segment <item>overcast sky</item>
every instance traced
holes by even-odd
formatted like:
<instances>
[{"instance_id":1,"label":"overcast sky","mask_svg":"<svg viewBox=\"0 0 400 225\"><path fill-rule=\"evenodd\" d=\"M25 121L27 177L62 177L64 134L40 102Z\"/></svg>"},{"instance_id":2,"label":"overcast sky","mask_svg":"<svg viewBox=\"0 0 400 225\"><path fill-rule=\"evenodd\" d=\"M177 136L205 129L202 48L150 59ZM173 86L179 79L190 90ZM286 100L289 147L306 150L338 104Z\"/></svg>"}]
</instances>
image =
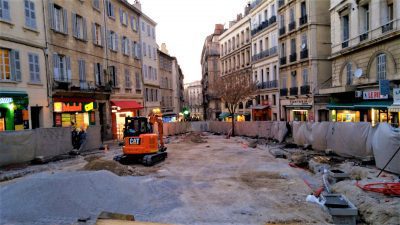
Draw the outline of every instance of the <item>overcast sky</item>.
<instances>
[{"instance_id":1,"label":"overcast sky","mask_svg":"<svg viewBox=\"0 0 400 225\"><path fill-rule=\"evenodd\" d=\"M171 56L176 56L185 76L185 83L201 79L201 70L200 61L201 53L205 38L214 31L214 24L221 23L227 26L229 21L234 19L238 13L243 13L246 4L249 0L141 0L142 8L143 12L157 22L156 34L157 38L157 42L161 47L161 43L166 43ZM132 4L135 0L129 0Z\"/></svg>"}]
</instances>

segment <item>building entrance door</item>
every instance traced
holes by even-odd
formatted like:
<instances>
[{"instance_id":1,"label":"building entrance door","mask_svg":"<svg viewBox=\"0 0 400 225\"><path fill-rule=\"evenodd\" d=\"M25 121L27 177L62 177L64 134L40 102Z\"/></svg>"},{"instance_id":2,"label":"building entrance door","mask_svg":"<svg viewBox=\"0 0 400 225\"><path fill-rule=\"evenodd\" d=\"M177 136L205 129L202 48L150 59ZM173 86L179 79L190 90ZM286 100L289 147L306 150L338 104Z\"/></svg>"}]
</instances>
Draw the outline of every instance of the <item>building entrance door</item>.
<instances>
[{"instance_id":1,"label":"building entrance door","mask_svg":"<svg viewBox=\"0 0 400 225\"><path fill-rule=\"evenodd\" d=\"M31 117L32 129L35 129L40 127L40 114L42 107L31 107Z\"/></svg>"}]
</instances>

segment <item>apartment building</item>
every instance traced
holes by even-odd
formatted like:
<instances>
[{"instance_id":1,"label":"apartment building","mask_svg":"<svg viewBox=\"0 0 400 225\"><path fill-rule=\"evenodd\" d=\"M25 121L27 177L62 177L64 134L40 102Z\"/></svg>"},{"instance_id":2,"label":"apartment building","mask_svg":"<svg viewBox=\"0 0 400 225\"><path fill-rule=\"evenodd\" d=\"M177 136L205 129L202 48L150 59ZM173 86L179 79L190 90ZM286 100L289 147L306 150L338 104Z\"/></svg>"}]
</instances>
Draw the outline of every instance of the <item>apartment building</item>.
<instances>
[{"instance_id":1,"label":"apartment building","mask_svg":"<svg viewBox=\"0 0 400 225\"><path fill-rule=\"evenodd\" d=\"M160 84L161 102L161 110L163 117L167 119L175 117L176 119L177 114L174 110L173 101L173 87L172 68L174 57L170 56L167 51L165 43L163 43L161 50L158 50L158 57L159 67L158 65L159 73Z\"/></svg>"},{"instance_id":2,"label":"apartment building","mask_svg":"<svg viewBox=\"0 0 400 225\"><path fill-rule=\"evenodd\" d=\"M396 102L400 94L400 2L393 0L382 0L378 1L370 0L347 0L343 1L332 0L330 7L332 51L332 79L328 87L319 92L331 95L331 100L328 106L330 121L347 122L370 122L374 124L380 122L387 122L399 128L400 108L400 102Z\"/></svg>"},{"instance_id":3,"label":"apartment building","mask_svg":"<svg viewBox=\"0 0 400 225\"><path fill-rule=\"evenodd\" d=\"M221 100L215 93L215 84L221 73L220 66L220 48L218 40L220 36L224 30L224 26L221 24L216 24L214 31L211 35L207 36L204 43L202 52L201 56L202 76L201 85L202 83L203 103L203 109L204 113L203 118L206 120L217 120L221 112Z\"/></svg>"},{"instance_id":4,"label":"apartment building","mask_svg":"<svg viewBox=\"0 0 400 225\"><path fill-rule=\"evenodd\" d=\"M319 94L319 89L329 82L331 75L331 63L329 58L331 53L330 42L330 26L329 7L329 1L299 0L278 0L279 54L280 97L281 115L281 119L288 121L324 121L328 120L328 115L327 104L329 100L328 96Z\"/></svg>"},{"instance_id":5,"label":"apartment building","mask_svg":"<svg viewBox=\"0 0 400 225\"><path fill-rule=\"evenodd\" d=\"M201 81L193 81L195 82L191 82L184 85L186 99L185 100L185 104L188 108L190 112L190 117L193 119L199 120L203 120L203 114L204 116L203 107L202 86Z\"/></svg>"},{"instance_id":6,"label":"apartment building","mask_svg":"<svg viewBox=\"0 0 400 225\"><path fill-rule=\"evenodd\" d=\"M185 103L184 94L184 86L183 82L184 78L184 75L180 66L177 59L175 57L172 63L172 75L173 103L173 112L177 113L178 114L182 112Z\"/></svg>"},{"instance_id":7,"label":"apartment building","mask_svg":"<svg viewBox=\"0 0 400 225\"><path fill-rule=\"evenodd\" d=\"M252 79L258 83L259 94L257 95L251 108L253 121L275 121L280 120L279 93L279 89L278 85L279 77L278 46L277 6L276 1L274 0L258 0L251 3L250 19L251 23L252 69Z\"/></svg>"},{"instance_id":8,"label":"apartment building","mask_svg":"<svg viewBox=\"0 0 400 225\"><path fill-rule=\"evenodd\" d=\"M52 93L52 109L54 113L54 126L70 126L85 127L89 125L102 125L102 137L107 138L122 138L123 123L126 116L139 115L139 110L143 108L141 74L139 27L139 19L140 11L125 1L121 0L110 0L74 1L52 0L45 5L47 14L46 19L49 23L47 29L49 56L50 85Z\"/></svg>"},{"instance_id":9,"label":"apartment building","mask_svg":"<svg viewBox=\"0 0 400 225\"><path fill-rule=\"evenodd\" d=\"M19 1L3 0L0 3L0 131L32 129L52 126L52 118L49 107L46 69L46 51L45 32L43 16L43 6L41 0L23 0Z\"/></svg>"},{"instance_id":10,"label":"apartment building","mask_svg":"<svg viewBox=\"0 0 400 225\"><path fill-rule=\"evenodd\" d=\"M243 18L242 14L238 14L236 21L230 21L229 28L222 33L219 38L221 71L221 76L226 76L226 77L239 75L242 76L246 76L250 79L252 74L251 61L250 57L251 55L251 47L250 24L250 15L246 14ZM238 116L245 117L246 121L251 121L251 110L250 108L253 104L251 98L248 101L240 103L238 109ZM223 102L221 108L223 112L227 112L228 112L227 105ZM223 115L228 115L227 113Z\"/></svg>"},{"instance_id":11,"label":"apartment building","mask_svg":"<svg viewBox=\"0 0 400 225\"><path fill-rule=\"evenodd\" d=\"M157 52L158 46L156 42L156 25L158 24L149 17L142 12L139 19L140 39L141 46L142 52L142 67L144 90L144 115L147 115L154 111L160 112L161 100L160 83L158 67L158 56ZM136 8L141 9L140 3L137 0L134 5Z\"/></svg>"}]
</instances>

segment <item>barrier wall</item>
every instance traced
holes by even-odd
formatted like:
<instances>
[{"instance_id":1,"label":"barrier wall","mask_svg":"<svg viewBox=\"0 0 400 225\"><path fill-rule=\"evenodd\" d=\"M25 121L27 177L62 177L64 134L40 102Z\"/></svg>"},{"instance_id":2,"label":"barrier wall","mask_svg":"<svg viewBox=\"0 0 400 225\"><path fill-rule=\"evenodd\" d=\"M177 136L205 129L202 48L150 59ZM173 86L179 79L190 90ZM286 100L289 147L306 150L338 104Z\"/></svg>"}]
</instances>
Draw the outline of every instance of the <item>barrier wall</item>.
<instances>
[{"instance_id":1,"label":"barrier wall","mask_svg":"<svg viewBox=\"0 0 400 225\"><path fill-rule=\"evenodd\" d=\"M400 129L395 129L388 124L382 122L374 131L372 141L372 146L376 164L377 167L381 169L388 163L390 159L395 153L400 146ZM385 170L395 173L400 174L400 153L399 151L388 165Z\"/></svg>"},{"instance_id":2,"label":"barrier wall","mask_svg":"<svg viewBox=\"0 0 400 225\"><path fill-rule=\"evenodd\" d=\"M85 151L91 150L98 149L100 149L99 148L101 144L101 126L89 126L87 130L86 131L86 141L85 146L80 150Z\"/></svg>"},{"instance_id":3,"label":"barrier wall","mask_svg":"<svg viewBox=\"0 0 400 225\"><path fill-rule=\"evenodd\" d=\"M35 134L33 130L29 130L25 131L12 132L10 131L0 132L0 166L5 165L16 163L26 162L31 160L34 158L36 145L35 143L36 139Z\"/></svg>"},{"instance_id":4,"label":"barrier wall","mask_svg":"<svg viewBox=\"0 0 400 225\"><path fill-rule=\"evenodd\" d=\"M163 126L164 136L170 136L180 134L182 134L190 131L190 123L188 122L179 122L175 123L164 123Z\"/></svg>"}]
</instances>

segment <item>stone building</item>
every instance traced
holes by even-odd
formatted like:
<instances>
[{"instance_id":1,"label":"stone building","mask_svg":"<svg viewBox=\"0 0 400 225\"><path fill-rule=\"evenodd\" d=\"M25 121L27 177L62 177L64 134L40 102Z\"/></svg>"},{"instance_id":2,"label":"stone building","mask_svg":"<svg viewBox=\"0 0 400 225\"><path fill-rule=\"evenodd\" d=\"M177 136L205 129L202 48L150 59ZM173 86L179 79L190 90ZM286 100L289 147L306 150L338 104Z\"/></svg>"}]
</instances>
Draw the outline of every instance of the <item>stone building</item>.
<instances>
[{"instance_id":1,"label":"stone building","mask_svg":"<svg viewBox=\"0 0 400 225\"><path fill-rule=\"evenodd\" d=\"M332 51L332 79L329 83L329 87L320 91L320 93L331 95L331 103L327 106L330 110L329 117L330 121L347 122L370 122L374 124L380 122L388 122L399 128L400 108L400 102L393 101L400 98L400 88L400 2L393 0L383 0L379 1L367 0L332 0L330 7Z\"/></svg>"},{"instance_id":2,"label":"stone building","mask_svg":"<svg viewBox=\"0 0 400 225\"><path fill-rule=\"evenodd\" d=\"M202 88L201 81L193 81L195 82L191 82L184 85L185 93L185 104L188 108L190 112L190 117L193 119L203 120L203 114L204 116L203 109L203 101Z\"/></svg>"},{"instance_id":3,"label":"stone building","mask_svg":"<svg viewBox=\"0 0 400 225\"><path fill-rule=\"evenodd\" d=\"M280 61L279 71L280 81L280 95L281 119L288 121L324 121L328 120L328 115L327 104L329 99L325 96L319 93L319 89L329 82L331 75L331 63L329 58L331 53L330 42L330 17L325 15L329 15L329 1L299 0L278 0L279 53Z\"/></svg>"},{"instance_id":4,"label":"stone building","mask_svg":"<svg viewBox=\"0 0 400 225\"><path fill-rule=\"evenodd\" d=\"M142 52L142 67L144 90L144 115L147 116L150 112L154 111L160 111L161 103L160 83L158 67L158 56L157 52L158 46L156 42L156 22L142 12L140 16L139 22L140 36L140 40ZM134 6L141 10L140 4L137 0Z\"/></svg>"},{"instance_id":5,"label":"stone building","mask_svg":"<svg viewBox=\"0 0 400 225\"><path fill-rule=\"evenodd\" d=\"M252 66L253 80L258 82L259 93L256 97L254 101L255 104L251 107L252 111L252 120L256 121L263 120L273 121L280 120L279 93L278 83L279 79L278 45L277 11L276 0L270 0L258 1L260 0L252 2L250 14L251 22L251 30L252 62Z\"/></svg>"},{"instance_id":6,"label":"stone building","mask_svg":"<svg viewBox=\"0 0 400 225\"><path fill-rule=\"evenodd\" d=\"M178 112L174 112L173 97L173 77L172 79L173 74L172 72L173 62L175 58L170 56L167 51L164 43L163 42L161 50L158 50L159 74L160 83L161 101L161 112L163 113L163 117L176 117L177 113Z\"/></svg>"},{"instance_id":7,"label":"stone building","mask_svg":"<svg viewBox=\"0 0 400 225\"><path fill-rule=\"evenodd\" d=\"M122 0L65 1L61 0L51 0L45 4L47 15L45 20L50 22L47 27L49 56L49 77L52 94L51 106L54 113L54 126L78 126L98 125L102 126L102 135L106 138L122 138L123 123L126 116L139 115L139 110L143 108L141 74L139 28L139 22L140 11L127 2Z\"/></svg>"},{"instance_id":8,"label":"stone building","mask_svg":"<svg viewBox=\"0 0 400 225\"><path fill-rule=\"evenodd\" d=\"M203 116L205 120L217 120L221 112L221 101L219 97L215 95L215 89L214 85L217 79L220 75L220 48L218 40L220 35L224 30L223 24L216 24L213 34L209 35L206 39L203 48L201 56L202 75L202 79L201 81L202 85L204 116Z\"/></svg>"},{"instance_id":9,"label":"stone building","mask_svg":"<svg viewBox=\"0 0 400 225\"><path fill-rule=\"evenodd\" d=\"M41 0L28 0L22 1L2 0L0 3L0 131L31 129L42 127L52 127L52 117L50 112L47 83L45 28L43 17L43 6Z\"/></svg>"},{"instance_id":10,"label":"stone building","mask_svg":"<svg viewBox=\"0 0 400 225\"><path fill-rule=\"evenodd\" d=\"M238 75L247 76L250 80L252 73L250 55L251 57L251 46L250 25L249 21L251 16L246 14L243 18L242 14L239 14L235 21L230 21L229 28L222 33L219 38L220 50L221 76L233 76ZM239 103L238 112L239 116L244 116L247 121L251 121L251 111L252 101L250 98L248 101ZM227 115L228 110L224 102L221 107L222 112L227 112L223 115Z\"/></svg>"},{"instance_id":11,"label":"stone building","mask_svg":"<svg viewBox=\"0 0 400 225\"><path fill-rule=\"evenodd\" d=\"M173 111L178 114L182 111L185 103L184 94L184 86L183 82L184 78L184 75L180 66L176 58L175 57L172 63L172 80L173 86L172 84L173 94Z\"/></svg>"}]
</instances>

